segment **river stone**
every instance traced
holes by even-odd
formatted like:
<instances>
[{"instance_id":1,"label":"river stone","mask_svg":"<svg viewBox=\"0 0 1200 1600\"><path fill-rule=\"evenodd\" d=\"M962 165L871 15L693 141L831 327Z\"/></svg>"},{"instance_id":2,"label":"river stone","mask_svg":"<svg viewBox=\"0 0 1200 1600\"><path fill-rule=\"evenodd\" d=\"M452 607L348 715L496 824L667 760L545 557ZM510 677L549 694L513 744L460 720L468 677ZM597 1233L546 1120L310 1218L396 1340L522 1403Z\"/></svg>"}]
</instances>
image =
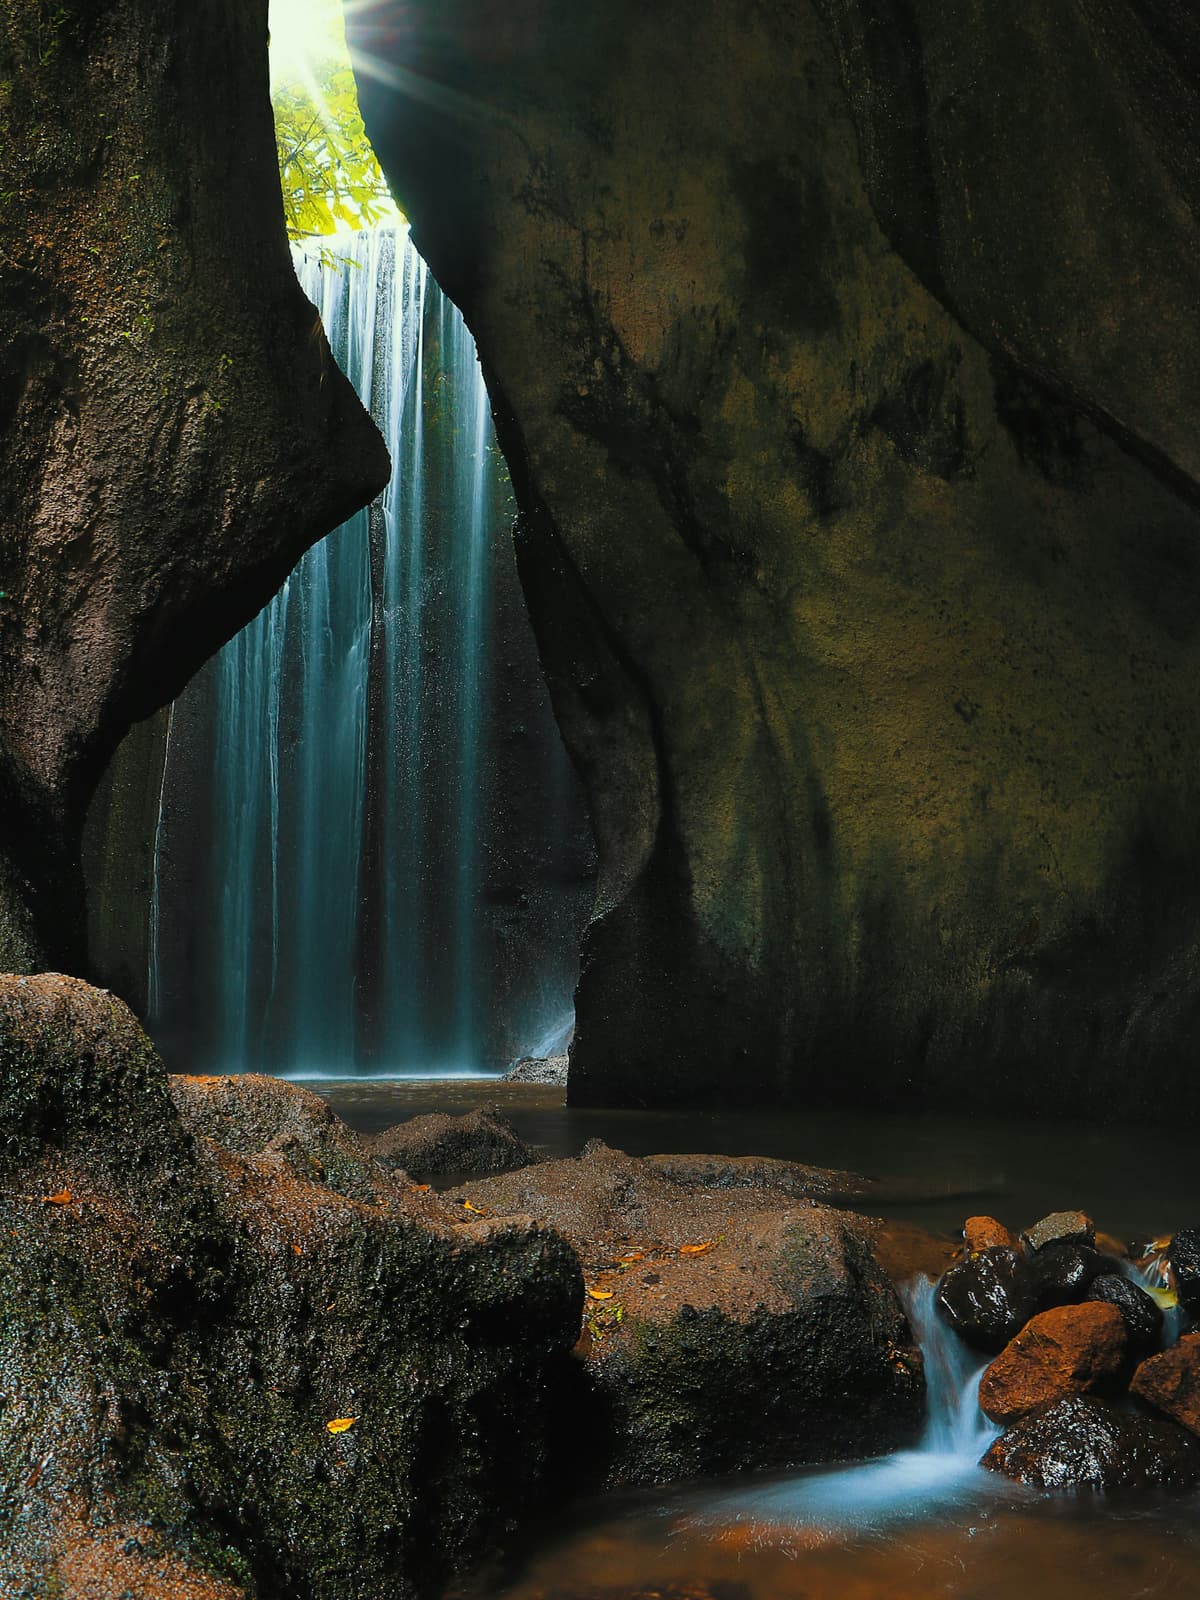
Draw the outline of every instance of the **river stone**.
<instances>
[{"instance_id":1,"label":"river stone","mask_svg":"<svg viewBox=\"0 0 1200 1600\"><path fill-rule=\"evenodd\" d=\"M421 1175L468 1174L494 1174L529 1165L538 1157L520 1138L511 1122L500 1113L479 1109L460 1116L436 1113L416 1117L363 1140L376 1159L385 1165Z\"/></svg>"},{"instance_id":2,"label":"river stone","mask_svg":"<svg viewBox=\"0 0 1200 1600\"><path fill-rule=\"evenodd\" d=\"M771 1191L787 1197L836 1203L862 1199L871 1193L874 1186L871 1180L852 1172L816 1167L779 1159L754 1156L735 1157L706 1154L657 1154L644 1158L662 1177L685 1187L724 1189L746 1188Z\"/></svg>"},{"instance_id":3,"label":"river stone","mask_svg":"<svg viewBox=\"0 0 1200 1600\"><path fill-rule=\"evenodd\" d=\"M1171 1242L1168 1253L1168 1257L1180 1303L1190 1312L1200 1312L1200 1229L1186 1229L1176 1233Z\"/></svg>"},{"instance_id":4,"label":"river stone","mask_svg":"<svg viewBox=\"0 0 1200 1600\"><path fill-rule=\"evenodd\" d=\"M381 1167L303 1090L291 1085L173 1085L129 1010L112 996L67 977L0 977L0 1360L0 1595L103 1595L119 1536L123 1581L110 1593L230 1600L242 1590L303 1600L407 1600L440 1592L469 1567L500 1550L523 1515L552 1503L565 1480L562 1423L583 1294L576 1260L564 1241L514 1217L483 1231Z\"/></svg>"},{"instance_id":5,"label":"river stone","mask_svg":"<svg viewBox=\"0 0 1200 1600\"><path fill-rule=\"evenodd\" d=\"M566 1086L568 1076L569 1060L566 1054L554 1057L526 1057L515 1062L503 1076L502 1081Z\"/></svg>"},{"instance_id":6,"label":"river stone","mask_svg":"<svg viewBox=\"0 0 1200 1600\"><path fill-rule=\"evenodd\" d=\"M1088 1300L1106 1302L1117 1306L1123 1316L1130 1339L1131 1348L1135 1353L1144 1354L1157 1348L1162 1333L1163 1317L1161 1310L1151 1295L1121 1273L1104 1273L1094 1279L1088 1291Z\"/></svg>"},{"instance_id":7,"label":"river stone","mask_svg":"<svg viewBox=\"0 0 1200 1600\"><path fill-rule=\"evenodd\" d=\"M1027 1257L1024 1269L1039 1310L1077 1303L1084 1299L1093 1280L1106 1270L1112 1270L1117 1264L1087 1245L1055 1242Z\"/></svg>"},{"instance_id":8,"label":"river stone","mask_svg":"<svg viewBox=\"0 0 1200 1600\"><path fill-rule=\"evenodd\" d=\"M1053 1309L1034 1317L985 1371L979 1384L979 1405L993 1421L1008 1422L1039 1407L1075 1393L1092 1391L1116 1380L1127 1358L1129 1339L1122 1314L1114 1304L1092 1303Z\"/></svg>"},{"instance_id":9,"label":"river stone","mask_svg":"<svg viewBox=\"0 0 1200 1600\"><path fill-rule=\"evenodd\" d=\"M1025 1324L1037 1308L1023 1258L1019 1251L1002 1247L984 1250L974 1257L951 1268L939 1282L936 1299L938 1311L945 1321L970 1344L977 1348L994 1353L999 1352Z\"/></svg>"},{"instance_id":10,"label":"river stone","mask_svg":"<svg viewBox=\"0 0 1200 1600\"><path fill-rule=\"evenodd\" d=\"M1092 1244L1095 1236L1095 1225L1091 1218L1079 1211L1065 1211L1048 1215L1022 1233L1022 1239L1031 1251L1039 1251L1055 1244Z\"/></svg>"},{"instance_id":11,"label":"river stone","mask_svg":"<svg viewBox=\"0 0 1200 1600\"><path fill-rule=\"evenodd\" d=\"M986 1216L975 1216L967 1219L963 1230L964 1244L968 1255L976 1255L985 1250L998 1248L1013 1249L1017 1243L1009 1229L992 1217Z\"/></svg>"},{"instance_id":12,"label":"river stone","mask_svg":"<svg viewBox=\"0 0 1200 1600\"><path fill-rule=\"evenodd\" d=\"M775 1468L874 1454L915 1438L924 1411L921 1360L894 1290L872 1254L873 1222L768 1189L693 1185L666 1178L658 1165L593 1142L578 1159L552 1161L446 1192L443 1198L500 1220L510 1213L530 1217L565 1234L578 1254L588 1288L579 1353L612 1437L597 1427L589 1433L586 1460L608 1485L647 1483L754 1468Z\"/></svg>"},{"instance_id":13,"label":"river stone","mask_svg":"<svg viewBox=\"0 0 1200 1600\"><path fill-rule=\"evenodd\" d=\"M1075 1395L1055 1402L1025 1416L1007 1430L989 1449L981 1463L985 1468L1024 1483L1047 1489L1089 1487L1100 1490L1157 1486L1188 1489L1200 1482L1200 1441L1169 1420L1134 1415L1095 1397Z\"/></svg>"},{"instance_id":14,"label":"river stone","mask_svg":"<svg viewBox=\"0 0 1200 1600\"><path fill-rule=\"evenodd\" d=\"M1138 1367L1130 1386L1131 1392L1196 1435L1200 1435L1200 1332L1183 1336L1177 1345L1149 1358Z\"/></svg>"}]
</instances>

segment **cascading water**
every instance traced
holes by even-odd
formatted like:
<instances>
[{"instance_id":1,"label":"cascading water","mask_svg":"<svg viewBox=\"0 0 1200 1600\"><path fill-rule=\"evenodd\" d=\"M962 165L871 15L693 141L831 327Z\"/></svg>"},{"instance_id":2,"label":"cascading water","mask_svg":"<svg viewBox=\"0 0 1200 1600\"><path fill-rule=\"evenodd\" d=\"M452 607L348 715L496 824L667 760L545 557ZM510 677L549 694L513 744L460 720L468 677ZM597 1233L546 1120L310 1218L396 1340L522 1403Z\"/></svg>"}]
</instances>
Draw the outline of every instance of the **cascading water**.
<instances>
[{"instance_id":1,"label":"cascading water","mask_svg":"<svg viewBox=\"0 0 1200 1600\"><path fill-rule=\"evenodd\" d=\"M506 579L508 487L474 344L458 311L438 290L404 231L388 227L338 239L339 267L298 249L297 275L321 317L332 350L377 421L391 451L394 477L382 498L308 553L271 604L233 640L175 707L190 731L191 765L163 782L168 856L194 863L174 892L174 937L158 937L172 898L161 893L156 849L151 986L159 1025L186 987L206 998L191 1059L218 1070L254 1069L313 1075L439 1073L496 1067L568 1009L572 975L561 969L505 980L506 1030L495 1027L495 965L544 957L508 908L529 902L528 885L513 888L512 848L491 838L514 830L490 794L516 766L529 792L563 793L579 809L528 640L522 645L533 671L513 666L513 639L497 638L495 589ZM547 874L581 882L581 873L552 863L572 818L539 816ZM557 947L575 947L579 917L568 913ZM212 930L207 942L181 925L188 919ZM173 958L185 981L158 970Z\"/></svg>"},{"instance_id":2,"label":"cascading water","mask_svg":"<svg viewBox=\"0 0 1200 1600\"><path fill-rule=\"evenodd\" d=\"M997 1433L978 1408L978 1383L985 1365L936 1314L934 1281L921 1277L905 1287L901 1295L923 1358L927 1391L926 1426L918 1447L855 1466L815 1471L722 1498L707 1516L719 1522L737 1521L752 1524L768 1537L770 1528L875 1529L884 1524L926 1518L934 1507L966 1502L995 1491L997 1480L977 1465Z\"/></svg>"}]
</instances>

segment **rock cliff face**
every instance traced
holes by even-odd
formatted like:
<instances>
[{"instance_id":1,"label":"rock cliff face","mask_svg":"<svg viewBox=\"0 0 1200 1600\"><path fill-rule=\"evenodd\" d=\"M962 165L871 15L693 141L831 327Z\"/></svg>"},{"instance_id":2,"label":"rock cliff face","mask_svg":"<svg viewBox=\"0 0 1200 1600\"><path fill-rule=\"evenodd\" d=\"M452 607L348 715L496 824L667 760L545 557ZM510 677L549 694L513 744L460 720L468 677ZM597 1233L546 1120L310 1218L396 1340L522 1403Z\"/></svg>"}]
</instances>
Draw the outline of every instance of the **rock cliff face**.
<instances>
[{"instance_id":1,"label":"rock cliff face","mask_svg":"<svg viewBox=\"0 0 1200 1600\"><path fill-rule=\"evenodd\" d=\"M584 13L553 0L392 2L351 20L368 131L436 275L462 306L479 343L523 512L518 538L524 581L561 724L587 780L602 864L598 901L586 941L569 1094L578 1103L860 1096L1148 1110L1168 1080L1178 1114L1200 1110L1200 1087L1183 1068L1197 1015L1196 673L1200 658L1194 405L1197 387L1195 161L1172 127L1192 125L1196 23L1174 4L1067 5L1056 22L1025 0L998 21L979 3L611 3Z\"/></svg>"},{"instance_id":2,"label":"rock cliff face","mask_svg":"<svg viewBox=\"0 0 1200 1600\"><path fill-rule=\"evenodd\" d=\"M95 777L127 727L169 700L210 652L259 609L305 548L371 497L387 478L386 451L333 362L314 312L295 282L284 235L267 83L266 0L163 4L126 0L60 8L17 0L0 19L0 808L0 968L30 971L51 958L80 970L84 958L78 834Z\"/></svg>"}]
</instances>

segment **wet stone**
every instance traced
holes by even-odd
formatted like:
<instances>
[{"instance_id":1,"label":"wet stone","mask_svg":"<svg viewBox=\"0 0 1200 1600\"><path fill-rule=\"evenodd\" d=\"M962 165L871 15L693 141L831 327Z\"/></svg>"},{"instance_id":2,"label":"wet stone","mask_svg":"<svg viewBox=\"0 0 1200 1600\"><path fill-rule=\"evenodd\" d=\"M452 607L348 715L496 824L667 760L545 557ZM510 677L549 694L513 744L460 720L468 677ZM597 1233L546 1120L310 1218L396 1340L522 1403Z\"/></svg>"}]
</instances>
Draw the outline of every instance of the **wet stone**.
<instances>
[{"instance_id":1,"label":"wet stone","mask_svg":"<svg viewBox=\"0 0 1200 1600\"><path fill-rule=\"evenodd\" d=\"M1167 1487L1187 1490L1200 1482L1200 1442L1181 1427L1162 1418L1138 1416L1091 1396L1072 1396L1041 1408L1012 1425L983 1457L982 1466L1017 1481L1047 1489L1089 1487L1096 1489Z\"/></svg>"},{"instance_id":2,"label":"wet stone","mask_svg":"<svg viewBox=\"0 0 1200 1600\"><path fill-rule=\"evenodd\" d=\"M965 1247L968 1255L975 1255L987 1249L1015 1247L1016 1241L1010 1231L996 1219L988 1216L975 1216L967 1219L963 1231Z\"/></svg>"},{"instance_id":3,"label":"wet stone","mask_svg":"<svg viewBox=\"0 0 1200 1600\"><path fill-rule=\"evenodd\" d=\"M1143 1355L1156 1349L1161 1338L1163 1325L1163 1315L1155 1300L1142 1288L1120 1273L1101 1273L1090 1285L1087 1297L1089 1301L1105 1302L1116 1306L1123 1316L1133 1351Z\"/></svg>"},{"instance_id":4,"label":"wet stone","mask_svg":"<svg viewBox=\"0 0 1200 1600\"><path fill-rule=\"evenodd\" d=\"M939 1315L970 1344L982 1350L997 1353L1017 1334L1037 1308L1020 1253L1014 1249L997 1248L983 1251L977 1256L950 1269L939 1282L936 1299Z\"/></svg>"},{"instance_id":5,"label":"wet stone","mask_svg":"<svg viewBox=\"0 0 1200 1600\"><path fill-rule=\"evenodd\" d=\"M1188 1429L1193 1434L1200 1435L1200 1334L1184 1335L1176 1346L1151 1357L1139 1367L1131 1384L1131 1392L1148 1404Z\"/></svg>"},{"instance_id":6,"label":"wet stone","mask_svg":"<svg viewBox=\"0 0 1200 1600\"><path fill-rule=\"evenodd\" d=\"M1078 1303L1085 1297L1093 1280L1107 1269L1113 1268L1115 1263L1088 1246L1059 1242L1048 1245L1027 1258L1024 1268L1038 1309L1045 1309Z\"/></svg>"},{"instance_id":7,"label":"wet stone","mask_svg":"<svg viewBox=\"0 0 1200 1600\"><path fill-rule=\"evenodd\" d=\"M1022 1239L1031 1250L1036 1252L1058 1243L1091 1245L1095 1236L1095 1225L1091 1218L1079 1211L1064 1211L1048 1215L1022 1234Z\"/></svg>"},{"instance_id":8,"label":"wet stone","mask_svg":"<svg viewBox=\"0 0 1200 1600\"><path fill-rule=\"evenodd\" d=\"M1001 1353L983 1375L979 1388L979 1405L993 1421L1007 1422L1063 1397L1114 1384L1126 1361L1129 1341L1123 1317L1117 1306L1099 1302L1060 1307L1035 1316Z\"/></svg>"},{"instance_id":9,"label":"wet stone","mask_svg":"<svg viewBox=\"0 0 1200 1600\"><path fill-rule=\"evenodd\" d=\"M1195 1313L1200 1312L1200 1229L1186 1229L1176 1233L1169 1248L1168 1256L1180 1302L1189 1311Z\"/></svg>"}]
</instances>

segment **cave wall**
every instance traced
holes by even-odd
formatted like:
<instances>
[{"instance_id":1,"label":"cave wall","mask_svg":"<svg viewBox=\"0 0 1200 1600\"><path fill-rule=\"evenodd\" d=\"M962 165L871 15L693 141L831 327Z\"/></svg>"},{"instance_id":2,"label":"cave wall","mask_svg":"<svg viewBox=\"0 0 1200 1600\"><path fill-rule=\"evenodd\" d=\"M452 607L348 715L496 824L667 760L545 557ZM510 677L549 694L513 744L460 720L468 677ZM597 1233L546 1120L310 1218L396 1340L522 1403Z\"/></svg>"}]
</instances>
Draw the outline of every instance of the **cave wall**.
<instances>
[{"instance_id":1,"label":"cave wall","mask_svg":"<svg viewBox=\"0 0 1200 1600\"><path fill-rule=\"evenodd\" d=\"M268 89L266 0L76 0L57 6L14 0L0 18L0 970L32 971L47 963L82 971L85 945L80 838L87 801L108 757L131 723L170 701L199 664L263 604L307 546L369 499L388 477L385 447L332 361L316 315L294 280L284 230Z\"/></svg>"},{"instance_id":2,"label":"cave wall","mask_svg":"<svg viewBox=\"0 0 1200 1600\"><path fill-rule=\"evenodd\" d=\"M1196 233L1184 181L1193 171L1150 92L1188 93L1131 48L1160 8L1189 45L1196 26L1171 0L987 7L962 3L611 3L583 14L554 0L394 2L349 19L367 128L424 254L477 337L522 510L517 551L557 715L587 783L600 856L599 896L584 948L569 1096L575 1103L854 1099L1130 1115L1200 1110L1190 1062L1197 1015L1196 681L1200 600L1194 467Z\"/></svg>"}]
</instances>

